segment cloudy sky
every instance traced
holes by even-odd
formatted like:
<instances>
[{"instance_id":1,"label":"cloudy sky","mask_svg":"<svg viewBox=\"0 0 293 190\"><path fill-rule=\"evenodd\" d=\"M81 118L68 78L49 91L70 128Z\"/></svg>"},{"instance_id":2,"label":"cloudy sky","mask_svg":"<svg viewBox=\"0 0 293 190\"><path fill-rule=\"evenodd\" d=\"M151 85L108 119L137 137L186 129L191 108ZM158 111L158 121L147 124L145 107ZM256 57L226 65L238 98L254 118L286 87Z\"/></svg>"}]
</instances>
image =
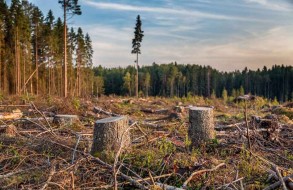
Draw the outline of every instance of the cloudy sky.
<instances>
[{"instance_id":1,"label":"cloudy sky","mask_svg":"<svg viewBox=\"0 0 293 190\"><path fill-rule=\"evenodd\" d=\"M93 41L94 53L94 64L109 67L125 66L134 64L135 56L130 53L136 16L140 13L142 20L142 27L145 33L142 45L142 53L139 58L142 65L149 65L153 63L167 63L176 61L183 64L192 64L209 65L220 70L231 71L237 69L242 69L246 66L251 69L261 68L265 65L270 66L276 64L293 65L293 0L79 0L83 14L72 18L69 22L70 27L82 27L84 31L89 33ZM53 10L55 16L62 16L62 12L57 0L28 0L41 8L46 15L49 9Z\"/></svg>"}]
</instances>

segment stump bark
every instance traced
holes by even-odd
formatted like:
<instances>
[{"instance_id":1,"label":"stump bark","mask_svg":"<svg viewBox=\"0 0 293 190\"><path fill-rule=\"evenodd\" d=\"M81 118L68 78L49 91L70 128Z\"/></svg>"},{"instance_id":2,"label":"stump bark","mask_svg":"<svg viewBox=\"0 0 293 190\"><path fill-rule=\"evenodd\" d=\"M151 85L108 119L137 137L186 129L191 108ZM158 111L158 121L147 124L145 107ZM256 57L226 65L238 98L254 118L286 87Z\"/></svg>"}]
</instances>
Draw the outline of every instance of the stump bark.
<instances>
[{"instance_id":1,"label":"stump bark","mask_svg":"<svg viewBox=\"0 0 293 190\"><path fill-rule=\"evenodd\" d=\"M130 138L128 118L124 116L119 116L121 117L111 117L96 121L94 128L93 141L93 142L91 150L91 154L93 154L97 152L110 151L115 151L115 152L121 147L119 146L126 147L130 145Z\"/></svg>"},{"instance_id":2,"label":"stump bark","mask_svg":"<svg viewBox=\"0 0 293 190\"><path fill-rule=\"evenodd\" d=\"M191 146L194 147L198 147L203 143L215 138L214 122L213 115L213 110L212 108L202 107L191 107L189 111L189 123L190 121L188 132L188 136L191 141Z\"/></svg>"}]
</instances>

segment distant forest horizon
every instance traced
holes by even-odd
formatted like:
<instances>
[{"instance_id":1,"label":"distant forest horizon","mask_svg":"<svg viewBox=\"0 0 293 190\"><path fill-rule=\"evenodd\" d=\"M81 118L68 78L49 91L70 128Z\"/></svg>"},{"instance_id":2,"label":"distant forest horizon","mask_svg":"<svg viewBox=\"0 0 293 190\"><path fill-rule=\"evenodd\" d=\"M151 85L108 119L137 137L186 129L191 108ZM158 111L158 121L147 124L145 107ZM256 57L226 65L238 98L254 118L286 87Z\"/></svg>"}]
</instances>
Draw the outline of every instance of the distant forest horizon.
<instances>
[{"instance_id":1,"label":"distant forest horizon","mask_svg":"<svg viewBox=\"0 0 293 190\"><path fill-rule=\"evenodd\" d=\"M293 66L275 65L271 68L264 67L254 71L247 68L243 69L242 71L238 70L231 72L227 72L219 71L209 66L204 66L192 64L179 64L175 63L163 64L154 63L149 66L143 66L139 67L139 87L140 94L146 96L185 97L189 95L195 95L209 97L213 95L217 97L221 97L224 89L226 90L229 96L235 96L241 93L257 95L270 99L276 98L281 102L293 100ZM93 68L95 74L103 84L104 88L99 91L104 94L108 95L112 94L123 95L134 95L135 87L135 73L136 71L134 66L112 68L108 68L100 66Z\"/></svg>"}]
</instances>

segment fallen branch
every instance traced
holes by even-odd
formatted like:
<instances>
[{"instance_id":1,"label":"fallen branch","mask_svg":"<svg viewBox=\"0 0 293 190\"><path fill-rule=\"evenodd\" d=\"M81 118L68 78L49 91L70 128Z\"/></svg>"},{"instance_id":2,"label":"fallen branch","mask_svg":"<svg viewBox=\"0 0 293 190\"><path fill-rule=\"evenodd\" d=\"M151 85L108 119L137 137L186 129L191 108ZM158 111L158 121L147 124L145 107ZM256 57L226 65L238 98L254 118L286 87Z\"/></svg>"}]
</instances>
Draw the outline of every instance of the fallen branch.
<instances>
[{"instance_id":1,"label":"fallen branch","mask_svg":"<svg viewBox=\"0 0 293 190\"><path fill-rule=\"evenodd\" d=\"M101 108L97 107L94 107L93 111L96 113L102 113L106 115L117 117L117 116L121 116L121 115L106 111Z\"/></svg>"},{"instance_id":2,"label":"fallen branch","mask_svg":"<svg viewBox=\"0 0 293 190\"><path fill-rule=\"evenodd\" d=\"M183 183L182 188L183 188L185 189L190 181L192 180L194 176L200 174L208 172L211 172L216 170L225 165L225 163L222 163L220 164L215 167L211 169L207 169L196 171L190 175L190 177Z\"/></svg>"},{"instance_id":3,"label":"fallen branch","mask_svg":"<svg viewBox=\"0 0 293 190\"><path fill-rule=\"evenodd\" d=\"M245 177L240 177L242 178L239 178L227 184L225 184L218 188L216 189L226 189L228 187L232 184L237 182L241 182L244 178Z\"/></svg>"},{"instance_id":4,"label":"fallen branch","mask_svg":"<svg viewBox=\"0 0 293 190\"><path fill-rule=\"evenodd\" d=\"M75 155L78 145L80 141L81 135L77 135L78 138L76 144L75 148L73 152L72 159L72 165L74 163Z\"/></svg>"},{"instance_id":5,"label":"fallen branch","mask_svg":"<svg viewBox=\"0 0 293 190\"><path fill-rule=\"evenodd\" d=\"M142 108L141 111L146 113L161 114L165 114L169 112L169 109L164 109L154 110L150 108Z\"/></svg>"},{"instance_id":6,"label":"fallen branch","mask_svg":"<svg viewBox=\"0 0 293 190\"><path fill-rule=\"evenodd\" d=\"M0 179L4 179L20 173L26 172L32 170L46 167L48 166L43 166L41 167L35 167L23 170L19 170L14 172L12 172L2 175L0 175Z\"/></svg>"},{"instance_id":7,"label":"fallen branch","mask_svg":"<svg viewBox=\"0 0 293 190\"><path fill-rule=\"evenodd\" d=\"M280 172L277 166L274 165L273 168L277 174L279 179L279 181L281 184L283 188L283 190L287 190L287 188L282 176L280 173Z\"/></svg>"},{"instance_id":8,"label":"fallen branch","mask_svg":"<svg viewBox=\"0 0 293 190\"><path fill-rule=\"evenodd\" d=\"M91 155L92 154L85 153L81 151L76 150L76 152L77 152L85 156L87 156L91 158L92 160L93 161L104 166L108 169L113 171L113 167L110 165L106 163L98 158ZM117 173L123 178L128 181L133 185L143 190L147 190L148 188L141 184L131 177L126 175L121 172ZM62 144L54 141L52 140L46 140L52 143L63 147L74 151L74 148L72 148L68 146Z\"/></svg>"},{"instance_id":9,"label":"fallen branch","mask_svg":"<svg viewBox=\"0 0 293 190\"><path fill-rule=\"evenodd\" d=\"M48 125L52 135L55 136L57 135L53 132L53 131L51 126L48 120L47 119L47 118L42 112L38 110L36 106L35 106L33 102L31 102L31 104L36 111L44 118L47 124Z\"/></svg>"},{"instance_id":10,"label":"fallen branch","mask_svg":"<svg viewBox=\"0 0 293 190\"><path fill-rule=\"evenodd\" d=\"M164 190L185 190L182 188L180 188L168 185L160 183L155 183L156 186L158 186Z\"/></svg>"},{"instance_id":11,"label":"fallen branch","mask_svg":"<svg viewBox=\"0 0 293 190\"><path fill-rule=\"evenodd\" d=\"M264 190L273 190L280 186L281 185L281 181L279 181L265 188ZM286 182L291 178L293 177L293 174L290 175L282 178L283 181Z\"/></svg>"},{"instance_id":12,"label":"fallen branch","mask_svg":"<svg viewBox=\"0 0 293 190\"><path fill-rule=\"evenodd\" d=\"M50 181L51 183L51 180L56 171L55 168L56 170L56 165L53 161L52 163L52 166L50 170L49 176L47 180L43 186L40 190L45 190L47 187L49 183Z\"/></svg>"}]
</instances>

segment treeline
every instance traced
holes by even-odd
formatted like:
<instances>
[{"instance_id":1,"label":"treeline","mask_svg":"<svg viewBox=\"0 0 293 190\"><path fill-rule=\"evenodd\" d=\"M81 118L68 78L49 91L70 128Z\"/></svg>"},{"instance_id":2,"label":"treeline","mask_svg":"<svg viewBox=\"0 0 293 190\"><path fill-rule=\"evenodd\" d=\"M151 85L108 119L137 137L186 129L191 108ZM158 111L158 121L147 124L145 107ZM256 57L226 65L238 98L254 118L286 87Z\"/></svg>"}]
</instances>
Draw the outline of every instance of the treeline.
<instances>
[{"instance_id":1,"label":"treeline","mask_svg":"<svg viewBox=\"0 0 293 190\"><path fill-rule=\"evenodd\" d=\"M265 67L261 70L253 71L246 68L242 71L226 72L220 72L210 67L194 65L183 65L175 63L165 64L158 65L160 64L153 63L152 66L146 66L139 68L139 85L140 95L147 96L182 97L186 97L190 95L195 95L209 97L213 96L222 97L223 91L227 91L228 95L236 97L236 96L249 93L271 99L277 98L280 101L285 101L292 100L293 96L293 66L278 66L276 65L269 69ZM108 69L100 66L94 68L95 75L98 76L104 80L104 93L107 95L112 94L133 96L135 89L135 68L131 66L124 68L114 68Z\"/></svg>"},{"instance_id":2,"label":"treeline","mask_svg":"<svg viewBox=\"0 0 293 190\"><path fill-rule=\"evenodd\" d=\"M40 9L27 1L23 0L12 0L9 7L4 0L0 0L0 93L5 95L15 94L19 95L28 93L33 94L61 96L63 92L64 74L64 23L61 18L55 18L51 10L44 16ZM97 79L94 77L92 69L92 58L93 54L92 43L89 35L84 33L82 29L78 27L77 32L72 28L67 30L67 63L68 85L68 93L72 96L85 96L93 94L95 84ZM58 0L51 2L58 3Z\"/></svg>"}]
</instances>

